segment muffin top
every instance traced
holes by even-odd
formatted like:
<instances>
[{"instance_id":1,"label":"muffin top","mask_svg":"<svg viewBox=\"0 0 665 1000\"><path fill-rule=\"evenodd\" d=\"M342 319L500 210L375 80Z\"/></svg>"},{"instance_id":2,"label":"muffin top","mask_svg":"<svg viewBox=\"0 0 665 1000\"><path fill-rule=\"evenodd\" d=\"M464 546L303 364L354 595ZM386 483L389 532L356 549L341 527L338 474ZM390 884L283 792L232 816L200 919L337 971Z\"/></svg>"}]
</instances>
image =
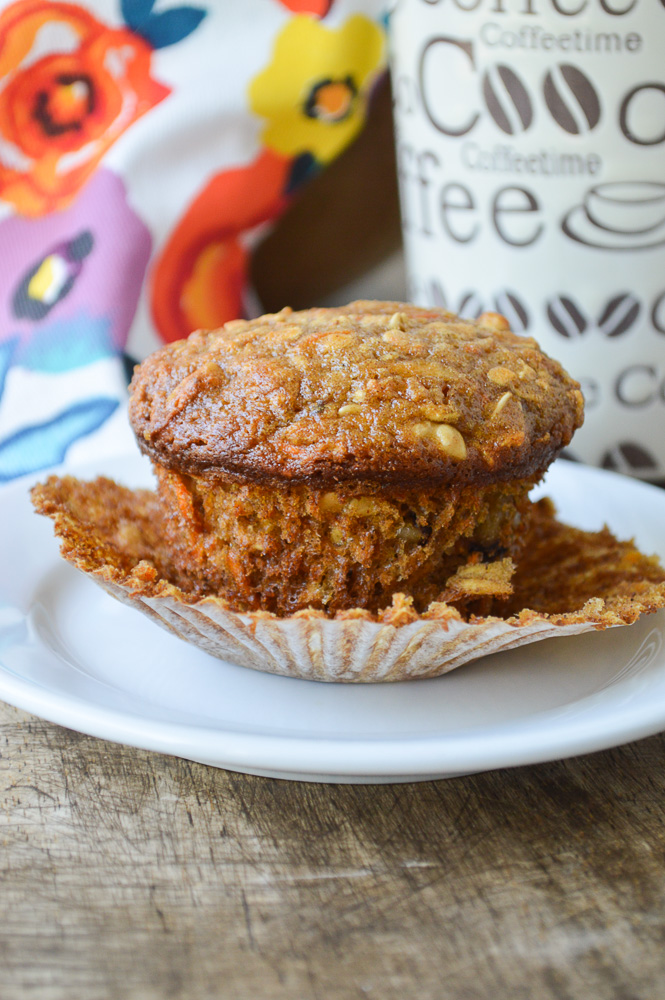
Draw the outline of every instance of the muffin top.
<instances>
[{"instance_id":1,"label":"muffin top","mask_svg":"<svg viewBox=\"0 0 665 1000\"><path fill-rule=\"evenodd\" d=\"M141 449L160 465L180 472L262 482L310 482L314 485L356 480L408 486L454 482L491 482L541 473L583 422L583 399L578 385L559 364L543 354L534 340L513 334L505 318L489 312L473 323L440 309L425 309L397 302L358 301L345 307L294 312L288 309L250 321L236 320L215 331L201 331L157 351L137 367L131 384L130 419Z\"/></svg>"}]
</instances>

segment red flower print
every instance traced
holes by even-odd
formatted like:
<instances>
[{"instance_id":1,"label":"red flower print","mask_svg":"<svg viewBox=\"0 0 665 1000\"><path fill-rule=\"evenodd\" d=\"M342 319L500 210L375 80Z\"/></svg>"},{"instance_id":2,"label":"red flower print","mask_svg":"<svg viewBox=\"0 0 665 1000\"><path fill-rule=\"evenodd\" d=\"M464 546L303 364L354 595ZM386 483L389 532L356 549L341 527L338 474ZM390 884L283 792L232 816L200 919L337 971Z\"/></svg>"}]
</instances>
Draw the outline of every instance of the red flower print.
<instances>
[{"instance_id":1,"label":"red flower print","mask_svg":"<svg viewBox=\"0 0 665 1000\"><path fill-rule=\"evenodd\" d=\"M106 151L130 125L167 96L170 90L150 77L152 47L143 37L126 28L111 30L76 5L39 0L21 0L0 14L0 76L7 80L0 94L0 197L23 215L38 216L67 206L93 172ZM69 44L33 58L33 49L50 38L69 38Z\"/></svg>"}]
</instances>

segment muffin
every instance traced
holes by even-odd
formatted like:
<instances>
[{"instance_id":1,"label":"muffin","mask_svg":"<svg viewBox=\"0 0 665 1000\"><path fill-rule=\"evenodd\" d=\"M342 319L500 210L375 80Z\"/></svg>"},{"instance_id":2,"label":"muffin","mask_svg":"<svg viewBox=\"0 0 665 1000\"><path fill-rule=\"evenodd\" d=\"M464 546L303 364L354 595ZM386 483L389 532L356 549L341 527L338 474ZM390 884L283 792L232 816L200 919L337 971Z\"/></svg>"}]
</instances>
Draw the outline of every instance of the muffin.
<instances>
[{"instance_id":1,"label":"muffin","mask_svg":"<svg viewBox=\"0 0 665 1000\"><path fill-rule=\"evenodd\" d=\"M510 596L510 580L528 519L528 493L583 420L583 401L578 385L530 339L514 335L503 317L488 313L471 323L442 310L427 310L394 302L355 302L345 308L282 312L192 335L153 354L136 370L131 386L130 417L139 445L154 463L172 582L192 596L221 595L237 610L259 610L285 616L310 608L330 615L356 608L375 612L401 593L421 612L434 600L456 605Z\"/></svg>"}]
</instances>

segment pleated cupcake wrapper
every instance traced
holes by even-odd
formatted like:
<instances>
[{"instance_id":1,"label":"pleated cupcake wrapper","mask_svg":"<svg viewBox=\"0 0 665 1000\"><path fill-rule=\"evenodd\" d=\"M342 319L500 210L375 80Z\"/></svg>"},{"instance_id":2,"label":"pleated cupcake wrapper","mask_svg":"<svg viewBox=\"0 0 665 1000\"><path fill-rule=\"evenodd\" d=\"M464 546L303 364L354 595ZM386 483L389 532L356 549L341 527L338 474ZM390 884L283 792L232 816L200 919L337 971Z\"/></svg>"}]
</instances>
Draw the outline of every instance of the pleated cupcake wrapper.
<instances>
[{"instance_id":1,"label":"pleated cupcake wrapper","mask_svg":"<svg viewBox=\"0 0 665 1000\"><path fill-rule=\"evenodd\" d=\"M299 678L335 682L385 682L439 676L477 658L550 637L573 635L637 621L638 616L665 608L665 572L656 559L639 553L632 542L618 541L606 528L591 533L557 522L550 501L540 500L531 510L522 561L514 576L515 593L507 607L521 609L508 618L490 616L463 621L455 608L437 601L420 617L405 594L393 594L392 606L372 615L358 608L330 619L312 608L285 618L258 611L233 611L226 599L212 596L197 599L181 590L157 568L168 564L169 552L159 532L160 511L152 493L129 490L103 477L88 484L70 477L52 477L32 490L36 510L54 519L64 558L117 598L177 636L216 657L257 670ZM548 615L544 608L560 609Z\"/></svg>"},{"instance_id":2,"label":"pleated cupcake wrapper","mask_svg":"<svg viewBox=\"0 0 665 1000\"><path fill-rule=\"evenodd\" d=\"M554 636L574 635L593 630L596 626L590 621L556 625L544 617L519 626L495 618L471 624L460 621L421 620L398 626L358 619L330 620L319 618L268 618L233 612L213 597L194 604L185 603L171 596L148 596L134 593L127 587L96 577L92 577L110 594L141 612L178 637L221 659L261 671L303 679L333 682L384 682L436 677L480 657Z\"/></svg>"}]
</instances>

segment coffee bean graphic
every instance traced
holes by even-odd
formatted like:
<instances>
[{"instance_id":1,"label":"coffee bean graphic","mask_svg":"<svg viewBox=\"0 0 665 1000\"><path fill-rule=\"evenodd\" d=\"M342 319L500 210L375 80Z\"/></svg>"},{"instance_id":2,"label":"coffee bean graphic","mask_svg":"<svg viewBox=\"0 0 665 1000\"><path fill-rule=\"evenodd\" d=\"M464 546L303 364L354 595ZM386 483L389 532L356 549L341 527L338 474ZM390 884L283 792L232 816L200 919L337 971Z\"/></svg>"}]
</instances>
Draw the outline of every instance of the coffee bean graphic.
<instances>
[{"instance_id":1,"label":"coffee bean graphic","mask_svg":"<svg viewBox=\"0 0 665 1000\"><path fill-rule=\"evenodd\" d=\"M604 454L601 464L603 468L634 475L653 476L654 471L658 469L658 464L652 455L640 445L633 442L619 442Z\"/></svg>"},{"instance_id":2,"label":"coffee bean graphic","mask_svg":"<svg viewBox=\"0 0 665 1000\"><path fill-rule=\"evenodd\" d=\"M653 305L651 315L652 324L656 331L661 334L665 334L665 291L658 296ZM662 1L665 6L665 0Z\"/></svg>"},{"instance_id":3,"label":"coffee bean graphic","mask_svg":"<svg viewBox=\"0 0 665 1000\"><path fill-rule=\"evenodd\" d=\"M489 68L484 75L482 84L485 103L491 116L502 131L511 135L526 131L531 125L533 118L533 108L526 88L514 71L505 65L497 65Z\"/></svg>"},{"instance_id":4,"label":"coffee bean graphic","mask_svg":"<svg viewBox=\"0 0 665 1000\"><path fill-rule=\"evenodd\" d=\"M529 316L525 307L518 297L512 292L506 290L497 294L494 300L496 311L505 316L508 320L514 333L523 333L529 328Z\"/></svg>"},{"instance_id":5,"label":"coffee bean graphic","mask_svg":"<svg viewBox=\"0 0 665 1000\"><path fill-rule=\"evenodd\" d=\"M457 311L460 316L467 318L477 319L483 311L483 304L477 292L470 291L462 294Z\"/></svg>"},{"instance_id":6,"label":"coffee bean graphic","mask_svg":"<svg viewBox=\"0 0 665 1000\"><path fill-rule=\"evenodd\" d=\"M560 335L572 339L579 337L585 333L588 325L587 321L576 304L569 296L559 295L551 299L547 304L547 316L552 326Z\"/></svg>"},{"instance_id":7,"label":"coffee bean graphic","mask_svg":"<svg viewBox=\"0 0 665 1000\"><path fill-rule=\"evenodd\" d=\"M615 337L626 333L634 324L640 312L641 306L635 296L630 293L623 293L611 299L607 304L598 321L598 326L602 333L609 337Z\"/></svg>"},{"instance_id":8,"label":"coffee bean graphic","mask_svg":"<svg viewBox=\"0 0 665 1000\"><path fill-rule=\"evenodd\" d=\"M600 101L592 83L578 68L570 64L559 64L546 74L543 87L545 102L554 120L567 132L575 135L589 132L597 126L601 115Z\"/></svg>"}]
</instances>

